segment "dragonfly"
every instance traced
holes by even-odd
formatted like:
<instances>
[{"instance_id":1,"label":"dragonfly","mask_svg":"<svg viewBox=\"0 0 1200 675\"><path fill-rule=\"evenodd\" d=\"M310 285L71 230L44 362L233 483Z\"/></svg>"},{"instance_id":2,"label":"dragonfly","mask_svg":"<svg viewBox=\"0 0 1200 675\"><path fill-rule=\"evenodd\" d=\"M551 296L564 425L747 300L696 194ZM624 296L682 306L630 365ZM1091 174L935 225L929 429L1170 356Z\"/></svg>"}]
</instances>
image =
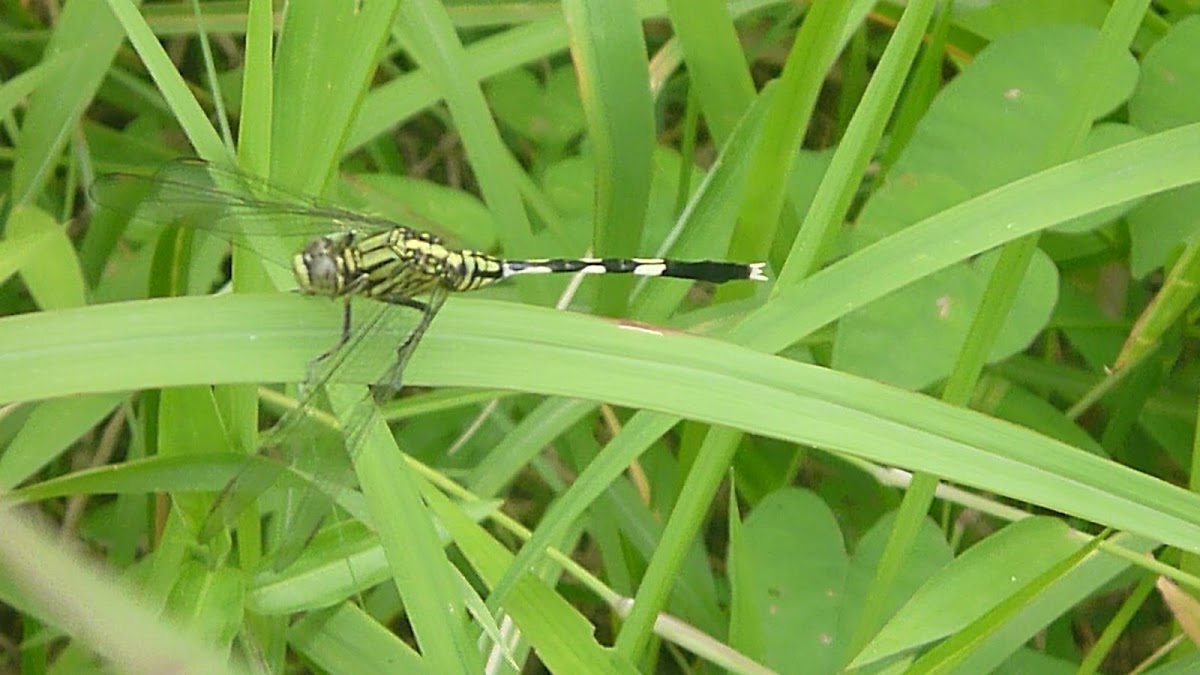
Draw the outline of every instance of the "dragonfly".
<instances>
[{"instance_id":1,"label":"dragonfly","mask_svg":"<svg viewBox=\"0 0 1200 675\"><path fill-rule=\"evenodd\" d=\"M355 332L351 312L356 298L388 308L408 308L419 312L419 320L399 341L391 363L372 391L379 403L400 391L405 365L449 294L477 290L520 275L551 274L623 274L684 279L719 284L739 280L766 281L764 263L747 264L710 260L686 261L663 258L574 258L510 259L452 245L429 230L335 206L288 190L237 170L196 159L183 159L168 163L154 174L116 173L99 176L90 193L100 207L126 209L132 200L137 218L164 223L176 223L204 231L288 268L300 293L343 301L341 329L336 343L312 360L299 405L281 418L260 441L260 446L273 445L288 437L315 404L313 398L322 385L335 378L350 349L369 334L374 321L365 323ZM292 240L303 236L303 247L293 253L280 248L279 236ZM344 428L348 440L358 434L356 423ZM251 492L237 501L246 505L256 496ZM226 509L226 521L241 508ZM346 449L352 453L353 441L347 441Z\"/></svg>"}]
</instances>

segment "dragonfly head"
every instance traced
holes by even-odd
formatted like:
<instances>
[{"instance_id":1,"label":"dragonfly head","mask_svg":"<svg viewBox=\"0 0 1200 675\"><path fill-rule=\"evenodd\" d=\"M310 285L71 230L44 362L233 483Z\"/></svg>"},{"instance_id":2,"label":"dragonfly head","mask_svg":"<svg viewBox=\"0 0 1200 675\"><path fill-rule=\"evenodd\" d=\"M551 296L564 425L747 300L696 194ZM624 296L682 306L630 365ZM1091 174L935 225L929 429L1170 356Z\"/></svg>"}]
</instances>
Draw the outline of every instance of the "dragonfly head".
<instances>
[{"instance_id":1,"label":"dragonfly head","mask_svg":"<svg viewBox=\"0 0 1200 675\"><path fill-rule=\"evenodd\" d=\"M345 279L340 262L340 247L332 238L323 236L313 239L302 252L293 257L293 271L297 284L303 293L312 295L339 296L345 291Z\"/></svg>"}]
</instances>

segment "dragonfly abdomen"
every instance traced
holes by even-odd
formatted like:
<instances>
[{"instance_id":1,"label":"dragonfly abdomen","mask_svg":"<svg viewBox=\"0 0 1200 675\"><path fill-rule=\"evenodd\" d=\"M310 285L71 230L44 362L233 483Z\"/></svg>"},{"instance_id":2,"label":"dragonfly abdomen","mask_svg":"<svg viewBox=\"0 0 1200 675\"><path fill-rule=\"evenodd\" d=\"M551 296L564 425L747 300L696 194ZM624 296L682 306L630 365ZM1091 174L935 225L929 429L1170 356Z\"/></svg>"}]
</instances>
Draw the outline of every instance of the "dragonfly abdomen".
<instances>
[{"instance_id":1,"label":"dragonfly abdomen","mask_svg":"<svg viewBox=\"0 0 1200 675\"><path fill-rule=\"evenodd\" d=\"M503 277L524 274L561 273L585 273L596 274L613 273L655 277L667 277L719 283L740 279L765 280L762 263L744 264L715 261L681 261L657 258L579 258L573 259L512 260L502 261Z\"/></svg>"},{"instance_id":2,"label":"dragonfly abdomen","mask_svg":"<svg viewBox=\"0 0 1200 675\"><path fill-rule=\"evenodd\" d=\"M292 262L298 285L304 293L336 297L356 294L395 304L406 304L415 297L441 289L453 292L471 291L519 274L580 273L594 274L609 273L668 277L719 283L742 279L764 281L763 263L745 264L716 261L681 261L657 258L599 258L504 260L478 251L451 249L433 234L402 227L363 236L351 231L340 237L330 236L315 238Z\"/></svg>"}]
</instances>

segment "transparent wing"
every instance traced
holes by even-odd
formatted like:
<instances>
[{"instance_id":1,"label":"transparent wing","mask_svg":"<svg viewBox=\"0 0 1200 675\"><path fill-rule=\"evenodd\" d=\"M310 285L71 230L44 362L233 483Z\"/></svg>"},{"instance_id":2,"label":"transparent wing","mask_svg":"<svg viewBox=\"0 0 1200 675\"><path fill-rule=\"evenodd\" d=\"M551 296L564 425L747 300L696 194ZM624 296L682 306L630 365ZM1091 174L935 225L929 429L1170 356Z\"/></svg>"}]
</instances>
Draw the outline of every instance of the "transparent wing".
<instances>
[{"instance_id":1,"label":"transparent wing","mask_svg":"<svg viewBox=\"0 0 1200 675\"><path fill-rule=\"evenodd\" d=\"M367 336L375 334L388 311L394 309L380 303L364 301L347 307L356 307L359 318L345 342L338 348L313 360L305 381L301 384L296 405L290 408L267 430L259 435L258 453L279 450L285 455L287 468L314 485L319 492L322 471L313 467L321 464L319 457L329 455L325 436L329 431L339 432L336 419L322 409L321 398L325 385L341 378L351 360L351 356L368 344ZM213 505L199 535L204 542L233 524L240 515L265 493L276 485L281 474L250 470L254 465L248 463L247 470L238 474L226 487Z\"/></svg>"},{"instance_id":2,"label":"transparent wing","mask_svg":"<svg viewBox=\"0 0 1200 675\"><path fill-rule=\"evenodd\" d=\"M133 209L139 216L159 222L186 221L194 227L220 232L241 233L280 234L276 227L281 218L296 223L298 231L286 234L322 234L343 226L366 232L401 227L398 223L386 218L368 215L322 202L314 198L289 191L263 179L196 159L187 158L167 163L153 174L111 173L98 177L90 192L92 199L102 207L129 212L130 196L138 197Z\"/></svg>"},{"instance_id":3,"label":"transparent wing","mask_svg":"<svg viewBox=\"0 0 1200 675\"><path fill-rule=\"evenodd\" d=\"M301 394L301 401L260 438L260 452L280 448L287 457L287 467L277 473L255 470L259 463L251 464L230 483L215 503L199 535L204 540L231 526L241 513L278 484L283 472L300 477L305 489L289 491L279 512L278 539L271 556L273 569L279 570L294 562L353 484L353 461L362 437L362 428L370 419L366 409L373 406L368 394L355 408L355 412L334 434L320 418L330 419L328 413L318 413L326 384L351 378L349 372L371 372L369 378L381 383L373 388L377 400L385 390L389 395L399 389L402 371L445 296L445 291L431 298L414 325L411 308L367 301L355 302L356 324L345 344L313 364Z\"/></svg>"},{"instance_id":4,"label":"transparent wing","mask_svg":"<svg viewBox=\"0 0 1200 675\"><path fill-rule=\"evenodd\" d=\"M409 309L402 306L387 306L346 344L338 356L341 362L337 367L340 371L351 358L358 359L368 347L398 345L394 352L369 358L376 361L391 362L375 380L377 384L353 407L349 418L343 421L341 438L345 451L337 459L343 468L338 472L328 471L322 474L323 484L317 492L308 492L298 504L289 531L295 535L283 541L276 551L275 562L276 570L289 564L312 538L329 512L328 501L339 502L339 491L345 489L352 482L354 465L365 438L365 433L376 412L376 404L385 402L401 390L404 368L448 295L446 289L438 289L428 299L414 327L406 319L401 330L398 315Z\"/></svg>"},{"instance_id":5,"label":"transparent wing","mask_svg":"<svg viewBox=\"0 0 1200 675\"><path fill-rule=\"evenodd\" d=\"M287 267L290 255L312 237L351 230L366 233L403 227L390 219L359 213L289 191L260 178L195 159L181 159L166 164L153 174L111 173L98 177L89 192L92 201L104 209L157 223L176 223L215 234L235 245L250 249L260 256ZM291 248L277 246L280 237L291 243Z\"/></svg>"}]
</instances>

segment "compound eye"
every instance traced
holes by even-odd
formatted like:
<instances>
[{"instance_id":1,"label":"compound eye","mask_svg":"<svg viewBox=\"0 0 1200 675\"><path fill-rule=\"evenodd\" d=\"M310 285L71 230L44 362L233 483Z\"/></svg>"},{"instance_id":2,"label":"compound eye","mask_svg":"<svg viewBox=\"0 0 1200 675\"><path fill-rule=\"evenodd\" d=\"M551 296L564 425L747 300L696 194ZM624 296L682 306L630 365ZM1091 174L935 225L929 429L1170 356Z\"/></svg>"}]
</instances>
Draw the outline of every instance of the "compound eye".
<instances>
[{"instance_id":1,"label":"compound eye","mask_svg":"<svg viewBox=\"0 0 1200 675\"><path fill-rule=\"evenodd\" d=\"M336 253L333 249L332 244L327 238L320 238L311 242L298 257L295 265L296 277L304 291L311 294L326 295L338 295L342 289L341 278Z\"/></svg>"},{"instance_id":2,"label":"compound eye","mask_svg":"<svg viewBox=\"0 0 1200 675\"><path fill-rule=\"evenodd\" d=\"M314 285L319 288L331 291L336 290L337 285L338 273L337 265L329 255L312 256L308 262L310 276Z\"/></svg>"}]
</instances>

